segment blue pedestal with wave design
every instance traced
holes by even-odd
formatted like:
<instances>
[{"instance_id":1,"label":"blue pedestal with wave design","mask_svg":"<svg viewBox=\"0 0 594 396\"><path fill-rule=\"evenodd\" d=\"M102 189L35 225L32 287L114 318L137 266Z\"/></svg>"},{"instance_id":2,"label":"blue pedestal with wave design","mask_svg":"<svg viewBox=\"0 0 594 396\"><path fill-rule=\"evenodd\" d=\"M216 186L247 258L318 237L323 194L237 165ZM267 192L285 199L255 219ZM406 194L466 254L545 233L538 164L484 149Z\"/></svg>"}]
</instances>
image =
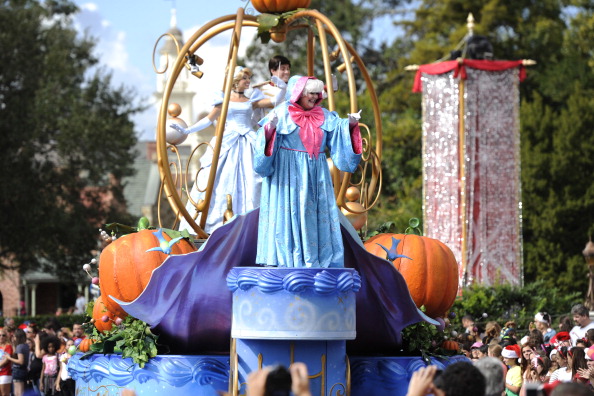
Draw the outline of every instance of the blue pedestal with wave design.
<instances>
[{"instance_id":1,"label":"blue pedestal with wave design","mask_svg":"<svg viewBox=\"0 0 594 396\"><path fill-rule=\"evenodd\" d=\"M123 389L134 389L137 395L215 396L219 396L219 391L228 391L229 367L229 356L201 356L183 355L157 356L149 361L142 369L128 358L123 360L120 355L101 355L97 354L81 360L82 354L78 353L70 359L68 365L69 372L76 383L76 395L119 395Z\"/></svg>"},{"instance_id":2,"label":"blue pedestal with wave design","mask_svg":"<svg viewBox=\"0 0 594 396\"><path fill-rule=\"evenodd\" d=\"M339 340L354 339L356 335L356 316L355 293L361 288L361 280L357 271L350 269L243 267L238 267L231 270L227 277L228 288L233 292L232 325L231 334L233 338L250 339Z\"/></svg>"},{"instance_id":3,"label":"blue pedestal with wave design","mask_svg":"<svg viewBox=\"0 0 594 396\"><path fill-rule=\"evenodd\" d=\"M312 395L345 395L348 388L348 366L346 354L346 340L356 338L356 302L355 293L361 288L361 279L354 269L236 267L227 276L228 287L233 293L232 325L231 334L235 340L231 360L238 363L233 369L231 380L240 395L246 389L240 380L234 382L235 376L244 377L251 372L265 366L281 364L287 367L297 361L306 363L310 374Z\"/></svg>"},{"instance_id":4,"label":"blue pedestal with wave design","mask_svg":"<svg viewBox=\"0 0 594 396\"><path fill-rule=\"evenodd\" d=\"M320 341L305 341L299 344L285 341L248 341L251 345L243 345L239 339L238 352L243 358L240 362L240 373L249 372L249 365L261 363L263 366L281 363L285 364L291 360L308 362L312 394L327 395L345 395L349 386L341 377L350 369L350 395L355 396L367 396L373 394L397 396L406 396L408 385L413 372L426 365L421 357L350 357L350 364L340 358L345 352L339 341L324 342ZM220 391L227 391L230 368L228 356L183 356L175 355L154 357L142 370L129 359L121 359L121 355L95 355L83 360L80 353L71 358L68 365L69 372L76 381L76 395L119 395L124 388L136 390L137 395L218 396ZM462 355L443 359L432 358L431 363L442 369L451 364L461 361L470 361ZM245 394L245 376L241 373L238 379L239 394Z\"/></svg>"}]
</instances>

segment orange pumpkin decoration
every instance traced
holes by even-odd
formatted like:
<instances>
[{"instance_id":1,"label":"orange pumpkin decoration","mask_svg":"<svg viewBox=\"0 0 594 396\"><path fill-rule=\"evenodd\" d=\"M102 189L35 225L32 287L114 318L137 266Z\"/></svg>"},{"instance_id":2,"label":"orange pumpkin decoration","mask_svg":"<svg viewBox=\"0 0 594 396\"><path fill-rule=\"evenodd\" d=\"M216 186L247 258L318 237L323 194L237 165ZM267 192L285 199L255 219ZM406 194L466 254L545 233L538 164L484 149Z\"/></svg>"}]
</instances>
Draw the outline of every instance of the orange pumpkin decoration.
<instances>
[{"instance_id":1,"label":"orange pumpkin decoration","mask_svg":"<svg viewBox=\"0 0 594 396\"><path fill-rule=\"evenodd\" d=\"M398 256L393 262L394 266L398 269L405 279L411 295L417 307L425 306L427 315L434 318L444 316L447 310L451 308L455 300L458 288L458 265L452 252L446 245L435 239L412 234L394 234L387 233L377 235L366 241L364 245L369 252L383 258L387 258L387 253L379 244L389 250L392 246L392 237L400 241L395 249ZM400 257L402 255L410 258Z\"/></svg>"},{"instance_id":2,"label":"orange pumpkin decoration","mask_svg":"<svg viewBox=\"0 0 594 396\"><path fill-rule=\"evenodd\" d=\"M168 255L159 251L146 251L160 246L160 241L154 233L158 231L146 229L123 236L108 245L102 252L100 256L99 273L101 294L104 298L104 302L108 310L117 316L123 318L128 316L119 305L109 297L110 295L122 301L129 302L137 298L149 282L153 270L161 265ZM171 255L189 253L196 250L193 244L183 239L171 246ZM167 242L172 239L163 231L162 236Z\"/></svg>"},{"instance_id":3,"label":"orange pumpkin decoration","mask_svg":"<svg viewBox=\"0 0 594 396\"><path fill-rule=\"evenodd\" d=\"M455 341L451 340L447 340L442 343L441 347L446 350L457 351L459 350L459 343Z\"/></svg>"},{"instance_id":4,"label":"orange pumpkin decoration","mask_svg":"<svg viewBox=\"0 0 594 396\"><path fill-rule=\"evenodd\" d=\"M106 331L111 330L112 327L116 318L116 315L108 310L102 299L103 296L99 296L95 301L93 309L93 314L94 324L98 331L102 332ZM108 321L104 323L103 319L104 315L108 317Z\"/></svg>"},{"instance_id":5,"label":"orange pumpkin decoration","mask_svg":"<svg viewBox=\"0 0 594 396\"><path fill-rule=\"evenodd\" d=\"M78 347L79 351L84 353L89 351L90 350L90 346L95 342L93 340L89 338L85 338L79 343Z\"/></svg>"},{"instance_id":6,"label":"orange pumpkin decoration","mask_svg":"<svg viewBox=\"0 0 594 396\"><path fill-rule=\"evenodd\" d=\"M262 13L282 13L294 10L298 8L307 8L310 6L311 0L252 0L252 4L256 10Z\"/></svg>"}]
</instances>

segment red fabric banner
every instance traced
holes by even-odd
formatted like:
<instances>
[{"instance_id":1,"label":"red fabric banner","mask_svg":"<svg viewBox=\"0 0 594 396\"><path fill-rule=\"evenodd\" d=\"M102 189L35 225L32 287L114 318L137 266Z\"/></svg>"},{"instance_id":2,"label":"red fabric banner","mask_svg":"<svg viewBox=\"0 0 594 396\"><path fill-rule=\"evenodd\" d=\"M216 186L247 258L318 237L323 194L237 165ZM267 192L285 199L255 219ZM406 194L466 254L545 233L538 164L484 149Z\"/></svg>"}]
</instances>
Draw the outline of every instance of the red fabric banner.
<instances>
[{"instance_id":1,"label":"red fabric banner","mask_svg":"<svg viewBox=\"0 0 594 396\"><path fill-rule=\"evenodd\" d=\"M459 60L447 61L438 63L422 65L419 68L416 73L413 88L413 92L422 92L422 86L421 79L422 73L434 75L443 74L454 70L454 77L459 77L466 80L466 67L482 70L491 71L499 71L519 67L520 69L519 77L520 81L524 80L526 76L525 68L523 65L522 60L512 61L497 61L483 60L461 59Z\"/></svg>"}]
</instances>

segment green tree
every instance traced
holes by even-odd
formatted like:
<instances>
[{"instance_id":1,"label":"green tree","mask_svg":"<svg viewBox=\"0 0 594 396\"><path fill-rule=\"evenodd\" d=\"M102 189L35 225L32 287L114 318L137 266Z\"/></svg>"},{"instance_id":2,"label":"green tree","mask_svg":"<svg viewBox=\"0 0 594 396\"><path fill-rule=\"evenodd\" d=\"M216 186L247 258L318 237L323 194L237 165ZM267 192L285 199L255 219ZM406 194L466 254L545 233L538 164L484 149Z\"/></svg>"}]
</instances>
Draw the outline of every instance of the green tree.
<instances>
[{"instance_id":1,"label":"green tree","mask_svg":"<svg viewBox=\"0 0 594 396\"><path fill-rule=\"evenodd\" d=\"M534 319L534 315L538 312L547 312L551 315L554 329L559 317L570 314L571 307L580 301L579 292L565 293L554 287L548 287L544 279L526 285L522 287L505 284L488 287L481 285L473 285L463 290L463 298L458 298L450 310L456 314L457 320L452 322L459 322L464 315L469 315L475 318L476 323L484 328L485 324L490 321L497 321L501 326L508 321L514 321L520 329L526 330Z\"/></svg>"},{"instance_id":2,"label":"green tree","mask_svg":"<svg viewBox=\"0 0 594 396\"><path fill-rule=\"evenodd\" d=\"M0 153L3 170L0 174L2 189L0 203L0 264L2 268L17 268L22 272L31 269L51 271L65 278L79 276L81 264L89 261L98 243L98 227L108 219L114 221L124 220L125 212L117 202L123 202L121 178L132 173L132 155L130 150L136 140L130 116L140 109L133 102L131 92L122 87L115 89L111 87L110 75L98 69L97 60L92 54L93 40L88 37L79 37L70 18L78 9L67 0L36 1L32 0L9 0L0 4L0 48L0 134L3 138Z\"/></svg>"}]
</instances>

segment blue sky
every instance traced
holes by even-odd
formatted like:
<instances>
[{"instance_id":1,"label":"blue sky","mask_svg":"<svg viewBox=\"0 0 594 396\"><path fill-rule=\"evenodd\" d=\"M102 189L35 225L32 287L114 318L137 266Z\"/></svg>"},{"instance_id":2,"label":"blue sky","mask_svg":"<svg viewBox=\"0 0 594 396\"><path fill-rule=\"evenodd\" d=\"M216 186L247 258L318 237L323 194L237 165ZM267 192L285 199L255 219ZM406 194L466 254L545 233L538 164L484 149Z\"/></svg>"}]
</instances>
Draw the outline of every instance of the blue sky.
<instances>
[{"instance_id":1,"label":"blue sky","mask_svg":"<svg viewBox=\"0 0 594 396\"><path fill-rule=\"evenodd\" d=\"M176 12L177 26L183 31L185 40L202 25L220 16L236 13L239 7L246 7L246 0L221 0L217 1L191 0L97 0L93 1L75 0L81 11L75 18L75 26L81 31L85 31L98 40L95 52L100 59L101 64L113 73L115 85L123 84L134 89L140 96L152 103L152 95L156 88L156 76L152 64L152 56L153 48L158 37L170 28L171 10L175 6ZM218 71L221 66L213 63L226 62L229 41L228 36L220 36L208 42L208 53L211 60L211 66ZM134 118L140 140L154 140L154 131L156 120L155 110L152 108ZM222 73L211 73L204 74L211 77L200 80L198 89L204 92L213 92L220 83L217 75ZM207 100L198 97L197 105L201 106ZM252 40L243 40L243 48Z\"/></svg>"},{"instance_id":2,"label":"blue sky","mask_svg":"<svg viewBox=\"0 0 594 396\"><path fill-rule=\"evenodd\" d=\"M156 39L170 28L172 8L176 10L177 27L182 31L186 40L202 25L216 18L226 15L235 14L240 7L247 7L249 13L252 4L244 0L75 0L81 11L75 18L75 26L81 31L85 31L97 39L96 54L100 59L101 64L113 73L114 84L119 85L123 84L134 89L140 97L146 99L150 105L155 101L152 96L156 88L156 76L152 64L152 54ZM205 77L194 82L196 91L200 93L193 102L198 111L208 109L213 93L221 87L229 46L229 34L218 36L207 43L198 53L209 55L201 69L205 72ZM156 111L153 107L134 118L138 135L141 140L154 140L154 133L156 122ZM376 39L385 40L390 33L390 21L376 25L375 33ZM255 33L255 29L243 33L240 49L240 53L247 47Z\"/></svg>"}]
</instances>

